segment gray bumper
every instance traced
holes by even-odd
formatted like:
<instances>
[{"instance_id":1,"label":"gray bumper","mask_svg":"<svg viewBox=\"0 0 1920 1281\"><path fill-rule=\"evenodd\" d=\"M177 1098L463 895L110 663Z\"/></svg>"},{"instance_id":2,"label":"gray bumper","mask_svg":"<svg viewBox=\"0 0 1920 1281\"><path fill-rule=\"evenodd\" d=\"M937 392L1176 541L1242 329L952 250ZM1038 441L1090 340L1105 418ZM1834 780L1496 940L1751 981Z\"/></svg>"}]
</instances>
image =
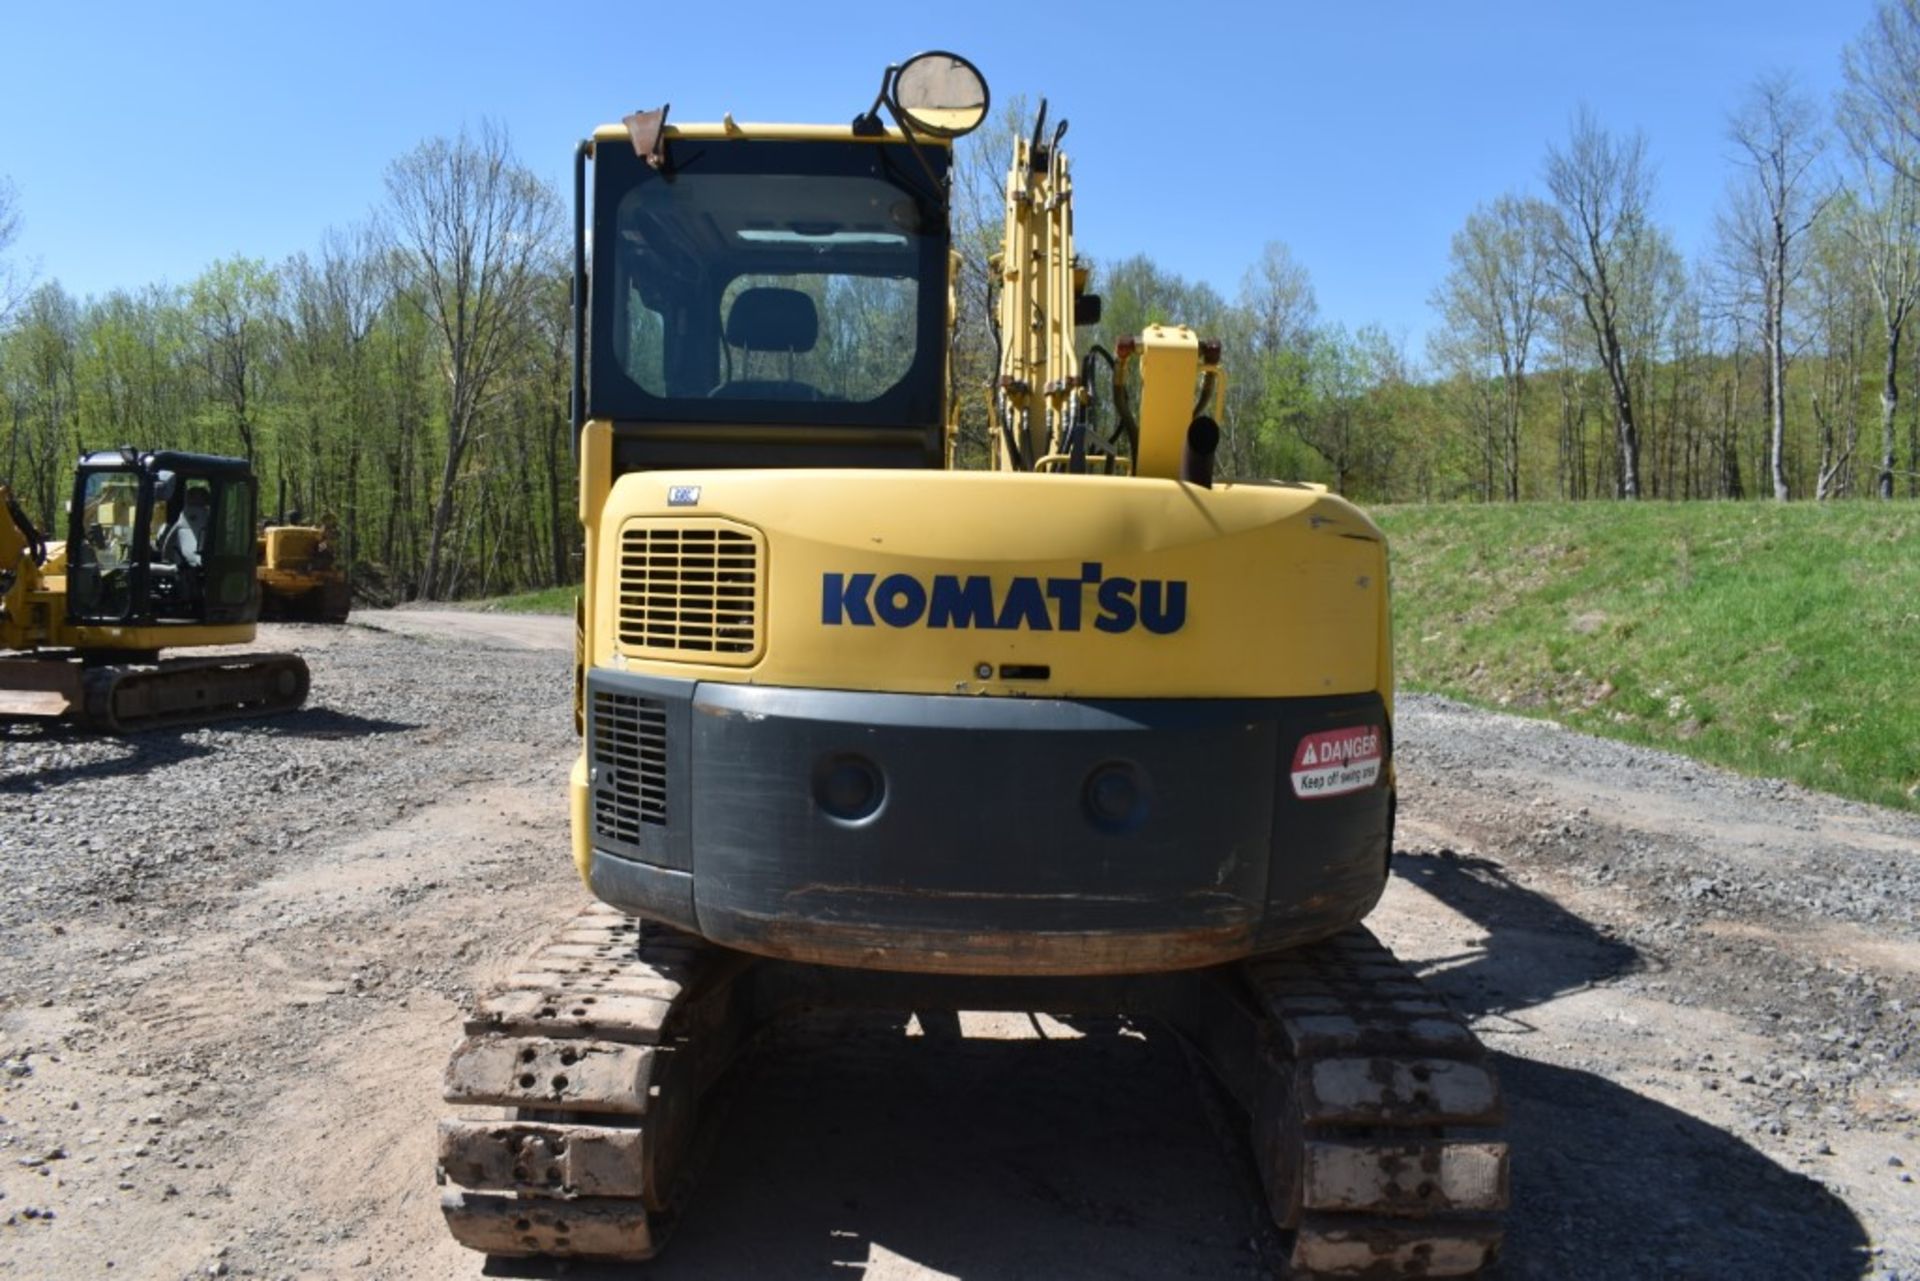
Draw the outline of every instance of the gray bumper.
<instances>
[{"instance_id":1,"label":"gray bumper","mask_svg":"<svg viewBox=\"0 0 1920 1281\"><path fill-rule=\"evenodd\" d=\"M745 950L812 962L959 973L1121 973L1210 965L1326 935L1365 915L1383 889L1392 801L1384 782L1347 795L1300 801L1287 785L1295 745L1308 733L1386 722L1378 696L1285 700L1053 700L875 694L668 681L595 669L588 682L592 886L602 898Z\"/></svg>"}]
</instances>

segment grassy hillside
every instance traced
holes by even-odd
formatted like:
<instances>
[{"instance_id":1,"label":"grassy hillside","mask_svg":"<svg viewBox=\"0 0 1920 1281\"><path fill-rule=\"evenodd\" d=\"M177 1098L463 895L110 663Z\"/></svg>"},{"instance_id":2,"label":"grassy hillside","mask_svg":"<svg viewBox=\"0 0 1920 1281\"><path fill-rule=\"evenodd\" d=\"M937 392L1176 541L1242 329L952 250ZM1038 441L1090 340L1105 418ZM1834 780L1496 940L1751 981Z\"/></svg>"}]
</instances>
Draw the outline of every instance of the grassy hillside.
<instances>
[{"instance_id":1,"label":"grassy hillside","mask_svg":"<svg viewBox=\"0 0 1920 1281\"><path fill-rule=\"evenodd\" d=\"M1738 769L1891 805L1920 809L1920 505L1754 503L1404 506L1375 511L1393 543L1398 671L1402 685L1550 718L1586 730L1673 749Z\"/></svg>"}]
</instances>

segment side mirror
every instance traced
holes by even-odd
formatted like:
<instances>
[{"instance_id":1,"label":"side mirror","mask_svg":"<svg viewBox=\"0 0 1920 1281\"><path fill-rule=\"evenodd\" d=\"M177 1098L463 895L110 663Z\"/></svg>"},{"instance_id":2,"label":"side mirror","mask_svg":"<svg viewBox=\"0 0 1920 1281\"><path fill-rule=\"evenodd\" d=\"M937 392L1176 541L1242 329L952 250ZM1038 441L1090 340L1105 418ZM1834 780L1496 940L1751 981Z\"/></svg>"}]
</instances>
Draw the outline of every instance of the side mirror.
<instances>
[{"instance_id":1,"label":"side mirror","mask_svg":"<svg viewBox=\"0 0 1920 1281\"><path fill-rule=\"evenodd\" d=\"M1097 325L1102 317L1102 296L1097 294L1079 294L1074 297L1074 322L1076 327Z\"/></svg>"},{"instance_id":2,"label":"side mirror","mask_svg":"<svg viewBox=\"0 0 1920 1281\"><path fill-rule=\"evenodd\" d=\"M912 129L934 137L955 138L971 132L985 121L990 99L984 76L970 61L956 54L932 50L907 60L892 76L886 92L889 107Z\"/></svg>"}]
</instances>

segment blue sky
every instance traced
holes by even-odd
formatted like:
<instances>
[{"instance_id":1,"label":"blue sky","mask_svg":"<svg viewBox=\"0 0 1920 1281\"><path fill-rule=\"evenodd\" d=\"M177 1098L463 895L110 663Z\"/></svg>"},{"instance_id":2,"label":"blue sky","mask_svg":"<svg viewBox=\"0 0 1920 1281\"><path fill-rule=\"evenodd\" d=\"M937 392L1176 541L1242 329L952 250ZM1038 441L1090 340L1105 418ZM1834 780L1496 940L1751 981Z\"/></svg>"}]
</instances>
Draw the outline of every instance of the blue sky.
<instances>
[{"instance_id":1,"label":"blue sky","mask_svg":"<svg viewBox=\"0 0 1920 1281\"><path fill-rule=\"evenodd\" d=\"M973 2L953 5L723 4L549 6L492 4L127 5L10 0L0 7L9 50L0 84L0 173L14 179L26 227L12 254L81 295L191 278L215 259L240 254L275 261L364 216L380 199L384 166L421 140L490 118L507 126L523 159L565 191L572 144L593 124L669 100L676 119L846 120L870 102L883 65L924 47L954 48L982 66L997 96L1047 97L1070 120L1081 250L1103 259L1145 250L1165 266L1231 294L1266 240L1283 240L1312 275L1324 320L1385 325L1419 352L1452 234L1475 206L1511 189L1537 189L1542 157L1583 101L1612 130L1644 129L1658 171L1656 212L1690 258L1707 247L1730 169L1725 120L1759 73L1786 70L1824 107L1838 83L1840 49L1866 26L1871 0L1565 3L1214 3L1173 6L1182 27L1161 26L1148 5Z\"/></svg>"}]
</instances>

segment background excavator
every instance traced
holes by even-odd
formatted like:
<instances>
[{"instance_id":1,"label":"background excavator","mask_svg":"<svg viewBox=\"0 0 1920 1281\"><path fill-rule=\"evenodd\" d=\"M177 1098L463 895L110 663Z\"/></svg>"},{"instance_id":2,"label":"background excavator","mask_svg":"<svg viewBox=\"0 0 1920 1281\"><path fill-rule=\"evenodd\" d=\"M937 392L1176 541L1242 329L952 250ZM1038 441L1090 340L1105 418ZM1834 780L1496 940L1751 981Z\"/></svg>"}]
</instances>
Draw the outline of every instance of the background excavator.
<instances>
[{"instance_id":1,"label":"background excavator","mask_svg":"<svg viewBox=\"0 0 1920 1281\"><path fill-rule=\"evenodd\" d=\"M1499 1087L1469 1029L1361 925L1387 881L1395 802L1386 545L1375 524L1319 485L1213 482L1220 353L1184 327L1158 326L1081 359L1073 330L1096 309L1073 251L1071 184L1060 135L1038 126L1014 146L996 280L1000 366L993 388L995 469L951 468L958 399L952 373L956 272L948 200L951 141L986 118L987 85L964 58L933 52L888 69L878 98L849 125L667 125L665 107L595 131L575 156L574 409L587 561L577 632L576 717L586 740L571 780L573 856L596 904L478 1001L447 1071L438 1165L446 1220L459 1241L498 1258L650 1258L685 1205L700 1109L744 1039L776 1017L818 1007L1011 1010L1158 1020L1192 1042L1240 1110L1295 1272L1343 1276L1468 1276L1496 1256L1508 1181Z\"/></svg>"},{"instance_id":2,"label":"background excavator","mask_svg":"<svg viewBox=\"0 0 1920 1281\"><path fill-rule=\"evenodd\" d=\"M303 703L310 683L307 665L298 655L259 653L160 658L161 649L240 645L254 641L259 602L254 563L255 480L245 460L129 447L88 453L79 460L68 510L67 539L49 542L4 483L0 487L0 718L65 718L109 732L130 732L291 710Z\"/></svg>"},{"instance_id":3,"label":"background excavator","mask_svg":"<svg viewBox=\"0 0 1920 1281\"><path fill-rule=\"evenodd\" d=\"M325 525L306 525L291 517L283 522L270 521L263 526L257 540L257 572L261 593L261 618L271 620L341 623L347 619L352 604L349 579L337 563L335 531Z\"/></svg>"}]
</instances>

